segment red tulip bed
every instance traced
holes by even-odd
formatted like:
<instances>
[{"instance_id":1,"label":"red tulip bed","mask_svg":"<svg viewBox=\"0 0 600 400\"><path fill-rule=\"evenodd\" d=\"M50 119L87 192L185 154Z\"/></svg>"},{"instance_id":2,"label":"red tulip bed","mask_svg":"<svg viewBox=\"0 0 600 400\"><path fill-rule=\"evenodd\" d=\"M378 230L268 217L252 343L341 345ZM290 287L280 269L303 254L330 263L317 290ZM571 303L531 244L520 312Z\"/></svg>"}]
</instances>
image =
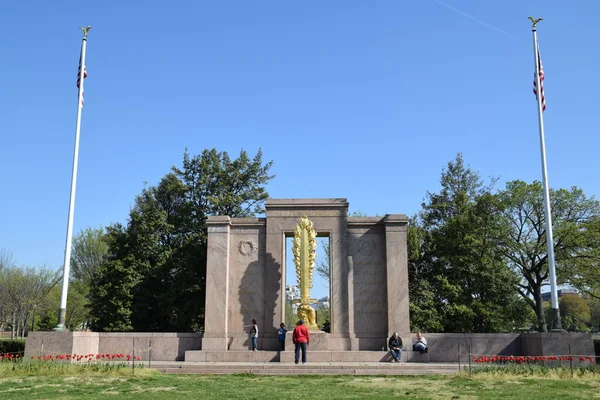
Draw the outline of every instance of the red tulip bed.
<instances>
[{"instance_id":1,"label":"red tulip bed","mask_svg":"<svg viewBox=\"0 0 600 400\"><path fill-rule=\"evenodd\" d=\"M39 356L31 356L31 359L36 359L42 361L70 361L75 362L112 361L133 361L142 360L141 356L133 356L130 354L118 353L120 354L87 354L83 355L73 354L59 354L54 356L51 354L46 354Z\"/></svg>"},{"instance_id":2,"label":"red tulip bed","mask_svg":"<svg viewBox=\"0 0 600 400\"><path fill-rule=\"evenodd\" d=\"M119 354L63 354L54 355L50 354L46 354L37 356L31 356L31 360L48 361L52 362L55 361L85 362L102 361L140 361L142 360L141 356L133 356L130 354L119 353ZM14 362L24 360L22 353L0 353L0 361L7 362Z\"/></svg>"},{"instance_id":3,"label":"red tulip bed","mask_svg":"<svg viewBox=\"0 0 600 400\"><path fill-rule=\"evenodd\" d=\"M74 372L79 370L86 371L107 372L130 368L141 368L143 364L134 362L142 360L141 356L134 356L130 354L121 353L107 354L109 353L97 354L45 354L33 356L29 358L24 358L22 353L5 353L0 355L0 372L4 369L8 368L12 371L20 371L25 374L34 373L66 373Z\"/></svg>"},{"instance_id":4,"label":"red tulip bed","mask_svg":"<svg viewBox=\"0 0 600 400\"><path fill-rule=\"evenodd\" d=\"M592 356L578 355L536 356L488 356L482 355L472 357L473 367L467 366L469 372L482 373L517 374L518 375L569 375L596 375L600 374L600 367L595 364L596 357Z\"/></svg>"},{"instance_id":5,"label":"red tulip bed","mask_svg":"<svg viewBox=\"0 0 600 400\"><path fill-rule=\"evenodd\" d=\"M0 353L0 362L10 362L17 361L22 358L22 353Z\"/></svg>"},{"instance_id":6,"label":"red tulip bed","mask_svg":"<svg viewBox=\"0 0 600 400\"><path fill-rule=\"evenodd\" d=\"M583 362L587 361L594 362L595 358L591 356L479 356L481 357L473 356L473 362L480 364L504 364L508 363L523 364L529 364L533 363L538 364L539 362L560 361L576 361Z\"/></svg>"}]
</instances>

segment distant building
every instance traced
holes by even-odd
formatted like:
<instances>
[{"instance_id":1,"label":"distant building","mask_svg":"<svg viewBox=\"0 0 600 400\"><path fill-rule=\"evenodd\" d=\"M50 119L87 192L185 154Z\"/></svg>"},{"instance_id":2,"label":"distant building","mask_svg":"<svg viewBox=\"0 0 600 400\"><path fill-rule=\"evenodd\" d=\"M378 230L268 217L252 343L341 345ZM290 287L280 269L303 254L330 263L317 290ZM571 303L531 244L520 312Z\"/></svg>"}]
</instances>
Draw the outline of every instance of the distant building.
<instances>
[{"instance_id":1,"label":"distant building","mask_svg":"<svg viewBox=\"0 0 600 400\"><path fill-rule=\"evenodd\" d=\"M561 290L557 290L557 297L560 298L564 296L579 296L579 294L576 290L570 289L559 289ZM542 300L545 301L551 301L551 292L544 292L546 293L542 293Z\"/></svg>"},{"instance_id":2,"label":"distant building","mask_svg":"<svg viewBox=\"0 0 600 400\"><path fill-rule=\"evenodd\" d=\"M300 294L299 289L297 286L293 285L286 285L286 300L291 301L300 298Z\"/></svg>"},{"instance_id":3,"label":"distant building","mask_svg":"<svg viewBox=\"0 0 600 400\"><path fill-rule=\"evenodd\" d=\"M316 305L315 304L315 309L319 310L330 309L330 304L328 295L324 297L318 300L318 301Z\"/></svg>"}]
</instances>

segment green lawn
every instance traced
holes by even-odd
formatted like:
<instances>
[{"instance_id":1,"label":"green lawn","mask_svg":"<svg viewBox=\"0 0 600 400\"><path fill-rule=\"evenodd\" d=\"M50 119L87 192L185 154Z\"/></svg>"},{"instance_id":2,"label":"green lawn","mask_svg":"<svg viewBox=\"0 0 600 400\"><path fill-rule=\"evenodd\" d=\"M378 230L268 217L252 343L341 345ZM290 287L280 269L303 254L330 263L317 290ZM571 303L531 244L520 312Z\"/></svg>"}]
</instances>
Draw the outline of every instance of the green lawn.
<instances>
[{"instance_id":1,"label":"green lawn","mask_svg":"<svg viewBox=\"0 0 600 400\"><path fill-rule=\"evenodd\" d=\"M92 374L72 376L35 376L21 375L9 377L0 377L0 399L66 399L83 398L87 400L116 398L139 399L295 399L317 400L322 399L386 399L393 398L420 399L525 399L529 400L559 398L564 399L596 398L600 392L600 380L597 376L572 379L510 376L475 375L471 378L464 376L371 377L363 376L299 376L295 377L281 376L223 375L166 375L142 369L136 377L124 372L120 375Z\"/></svg>"}]
</instances>

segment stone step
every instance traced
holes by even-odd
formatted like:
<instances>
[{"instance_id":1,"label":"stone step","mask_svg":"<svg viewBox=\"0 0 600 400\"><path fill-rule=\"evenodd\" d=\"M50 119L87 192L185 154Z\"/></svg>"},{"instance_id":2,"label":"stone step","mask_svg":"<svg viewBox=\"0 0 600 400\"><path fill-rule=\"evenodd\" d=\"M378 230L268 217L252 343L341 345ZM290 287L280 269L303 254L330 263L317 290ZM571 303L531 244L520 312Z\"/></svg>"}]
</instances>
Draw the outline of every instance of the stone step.
<instances>
[{"instance_id":1,"label":"stone step","mask_svg":"<svg viewBox=\"0 0 600 400\"><path fill-rule=\"evenodd\" d=\"M185 361L188 362L280 362L279 351L243 351L221 350L189 350L185 352Z\"/></svg>"},{"instance_id":2,"label":"stone step","mask_svg":"<svg viewBox=\"0 0 600 400\"><path fill-rule=\"evenodd\" d=\"M185 362L269 362L294 363L294 351L265 351L261 350L257 351L211 350L189 350L185 352ZM309 362L329 363L330 362L366 362L373 363L382 362L389 362L392 358L390 352L385 351L317 351L309 349L307 356ZM401 362L430 362L430 358L428 353L421 354L410 350L403 351Z\"/></svg>"},{"instance_id":3,"label":"stone step","mask_svg":"<svg viewBox=\"0 0 600 400\"><path fill-rule=\"evenodd\" d=\"M243 374L266 375L369 375L411 375L434 374L454 374L458 372L457 367L447 368L431 368L425 371L408 368L330 368L325 369L317 367L313 368L306 365L301 368L279 369L249 368L156 368L161 372L173 374Z\"/></svg>"},{"instance_id":4,"label":"stone step","mask_svg":"<svg viewBox=\"0 0 600 400\"><path fill-rule=\"evenodd\" d=\"M400 363L309 363L308 364L264 363L189 363L167 364L163 365L153 364L152 367L165 373L178 374L241 374L272 375L409 375L432 374L453 374L458 372L458 364L422 364Z\"/></svg>"}]
</instances>

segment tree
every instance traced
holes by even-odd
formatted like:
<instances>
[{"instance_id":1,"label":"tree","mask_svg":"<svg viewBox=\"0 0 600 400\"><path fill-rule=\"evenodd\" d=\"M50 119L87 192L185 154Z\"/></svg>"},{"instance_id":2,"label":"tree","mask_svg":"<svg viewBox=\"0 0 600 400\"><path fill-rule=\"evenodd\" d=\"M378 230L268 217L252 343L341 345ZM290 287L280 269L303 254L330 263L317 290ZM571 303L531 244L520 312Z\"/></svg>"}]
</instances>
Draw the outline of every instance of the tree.
<instances>
[{"instance_id":1,"label":"tree","mask_svg":"<svg viewBox=\"0 0 600 400\"><path fill-rule=\"evenodd\" d=\"M571 193L564 191L558 192L565 197L563 204L571 205L579 215L574 217L572 212L569 217L562 220L555 238L562 239L557 241L557 245L560 245L557 257L559 279L568 285L573 287L583 294L600 300L600 202L585 197L582 192L573 193L573 188ZM575 201L575 205L569 203Z\"/></svg>"},{"instance_id":2,"label":"tree","mask_svg":"<svg viewBox=\"0 0 600 400\"><path fill-rule=\"evenodd\" d=\"M71 276L72 280L78 281L88 288L93 285L95 271L104 263L108 254L108 244L106 243L104 229L100 228L96 229L89 227L84 230L80 231L73 239L71 261Z\"/></svg>"},{"instance_id":3,"label":"tree","mask_svg":"<svg viewBox=\"0 0 600 400\"><path fill-rule=\"evenodd\" d=\"M0 249L0 271L1 273L4 268L6 268L14 266L13 258L12 254L8 251L4 249Z\"/></svg>"},{"instance_id":4,"label":"tree","mask_svg":"<svg viewBox=\"0 0 600 400\"><path fill-rule=\"evenodd\" d=\"M113 224L107 228L106 240L109 247L108 261L104 263L95 271L94 284L89 292L91 323L92 329L96 331L129 331L133 330L131 319L131 308L133 300L133 290L139 279L139 274L136 270L136 259L129 252L129 239L128 234L123 226L119 224Z\"/></svg>"},{"instance_id":5,"label":"tree","mask_svg":"<svg viewBox=\"0 0 600 400\"><path fill-rule=\"evenodd\" d=\"M0 331L9 319L8 315L10 314L8 304L8 299L6 291L0 286ZM11 253L4 249L0 249L0 275L2 275L4 270L14 266L12 255Z\"/></svg>"},{"instance_id":6,"label":"tree","mask_svg":"<svg viewBox=\"0 0 600 400\"><path fill-rule=\"evenodd\" d=\"M330 333L331 321L331 313L329 308L325 309L321 309L317 310L317 324L320 329L325 332Z\"/></svg>"},{"instance_id":7,"label":"tree","mask_svg":"<svg viewBox=\"0 0 600 400\"><path fill-rule=\"evenodd\" d=\"M323 256L318 258L315 268L315 270L319 276L329 284L330 278L330 247L328 241L321 241L322 253Z\"/></svg>"},{"instance_id":8,"label":"tree","mask_svg":"<svg viewBox=\"0 0 600 400\"><path fill-rule=\"evenodd\" d=\"M434 305L437 309L429 314L442 318L444 330L451 332L495 332L511 330L523 322L522 303L516 295L517 277L505 264L498 249L503 233L502 221L498 216L501 210L501 203L490 193L495 180L486 186L477 172L465 165L461 153L454 160L449 162L441 177L441 190L437 193L428 193L420 216L422 232L418 232L417 238L411 238L411 242L422 240L423 255L420 260L413 257L413 275L413 290L431 290L436 299L427 299L427 303L420 306ZM431 287L427 288L421 280L426 280ZM413 302L413 310L418 305Z\"/></svg>"},{"instance_id":9,"label":"tree","mask_svg":"<svg viewBox=\"0 0 600 400\"><path fill-rule=\"evenodd\" d=\"M543 287L547 285L549 275L543 195L543 189L540 181L530 184L518 180L507 183L506 189L498 194L503 206L503 216L508 234L502 245L502 251L509 265L520 277L519 292L523 299L536 313L538 320L538 329L543 332L547 331L541 295ZM559 284L568 284L582 291L593 295L600 292L599 268L600 262L600 231L599 227L600 203L593 198L589 198L579 189L574 187L569 190L551 190L550 194L554 240L555 262Z\"/></svg>"},{"instance_id":10,"label":"tree","mask_svg":"<svg viewBox=\"0 0 600 400\"><path fill-rule=\"evenodd\" d=\"M203 317L206 264L206 218L211 215L228 215L232 217L247 217L264 212L264 201L269 197L264 186L274 177L268 174L273 162L263 164L261 150L252 160L243 149L238 158L232 161L227 152L218 152L214 149L204 151L201 155L191 156L185 151L182 169L175 167L154 186L147 187L137 197L126 227L118 230L117 239L109 241L109 263L99 270L97 276L98 281L92 290L93 298L92 308L96 329L154 331L199 331L203 324ZM119 313L121 322L118 327L108 318L112 313ZM114 288L119 289L115 295Z\"/></svg>"},{"instance_id":11,"label":"tree","mask_svg":"<svg viewBox=\"0 0 600 400\"><path fill-rule=\"evenodd\" d=\"M600 331L600 300L594 297L588 295L584 296L590 312L590 326L592 330L596 332Z\"/></svg>"},{"instance_id":12,"label":"tree","mask_svg":"<svg viewBox=\"0 0 600 400\"><path fill-rule=\"evenodd\" d=\"M296 315L293 311L293 309L291 301L286 299L285 304L285 321L286 329L289 330L293 329L297 320L297 316Z\"/></svg>"},{"instance_id":13,"label":"tree","mask_svg":"<svg viewBox=\"0 0 600 400\"><path fill-rule=\"evenodd\" d=\"M95 284L95 279L96 271L106 263L109 249L105 233L103 228L94 229L89 227L81 231L73 238L71 261L71 272L69 290L69 301L67 304L67 312L69 321L67 323L69 329L72 329L74 323L77 328L86 329L90 325L91 321L88 304L89 291Z\"/></svg>"},{"instance_id":14,"label":"tree","mask_svg":"<svg viewBox=\"0 0 600 400\"><path fill-rule=\"evenodd\" d=\"M24 337L29 327L29 321L37 307L42 304L45 298L50 291L60 280L58 271L51 271L44 268L38 268L20 267L13 265L11 266L2 268L0 275L0 299L3 305L3 323L11 327L12 337Z\"/></svg>"},{"instance_id":15,"label":"tree","mask_svg":"<svg viewBox=\"0 0 600 400\"><path fill-rule=\"evenodd\" d=\"M68 292L68 299L66 313L65 326L68 331L83 330L89 328L89 314L87 309L88 301L86 297L82 294L83 290L79 288L80 282L73 282L69 285ZM50 290L48 294L36 308L32 314L30 326L32 331L40 330L45 331L51 330L58 324L58 316L56 311L59 307L61 294L61 289L60 285L56 285Z\"/></svg>"},{"instance_id":16,"label":"tree","mask_svg":"<svg viewBox=\"0 0 600 400\"><path fill-rule=\"evenodd\" d=\"M591 321L590 310L585 300L578 295L568 295L560 298L559 301L560 312L563 328L569 331L589 331L588 325L589 325Z\"/></svg>"},{"instance_id":17,"label":"tree","mask_svg":"<svg viewBox=\"0 0 600 400\"><path fill-rule=\"evenodd\" d=\"M430 243L426 241L426 232L419 220L418 216L413 216L409 221L407 235L408 268L409 280L409 300L411 331L436 332L441 332L444 328L444 322L438 306L438 299L429 280L431 276L430 265L427 253L424 248Z\"/></svg>"}]
</instances>

